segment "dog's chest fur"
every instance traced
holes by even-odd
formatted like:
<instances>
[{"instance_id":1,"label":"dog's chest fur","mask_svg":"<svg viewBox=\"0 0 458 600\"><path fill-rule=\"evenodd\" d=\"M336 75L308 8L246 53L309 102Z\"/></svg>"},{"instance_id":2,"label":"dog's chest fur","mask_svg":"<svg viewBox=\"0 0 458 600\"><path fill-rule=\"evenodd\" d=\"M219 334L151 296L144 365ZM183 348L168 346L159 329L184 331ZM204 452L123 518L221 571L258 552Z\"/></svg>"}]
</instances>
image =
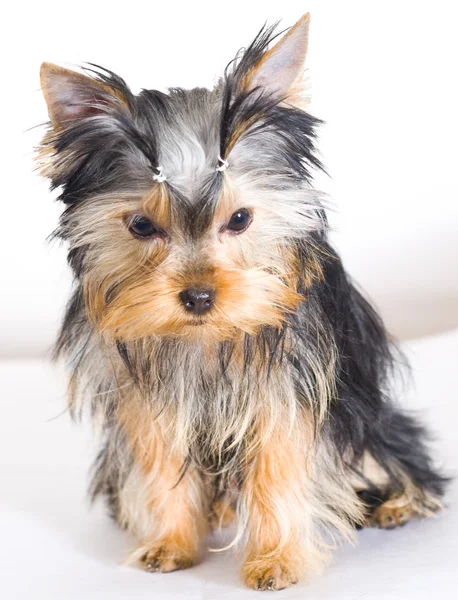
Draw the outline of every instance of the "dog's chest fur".
<instances>
[{"instance_id":1,"label":"dog's chest fur","mask_svg":"<svg viewBox=\"0 0 458 600\"><path fill-rule=\"evenodd\" d=\"M272 363L260 354L260 348L247 348L242 345L225 346L220 344L210 345L172 341L164 341L150 347L148 357L144 356L141 389L153 415L161 415L173 430L172 439L181 441L188 449L193 461L209 470L223 470L233 466L254 439L268 430L276 419L284 418L285 412L294 413L296 409L296 390L291 372L286 360L279 359Z\"/></svg>"},{"instance_id":2,"label":"dog's chest fur","mask_svg":"<svg viewBox=\"0 0 458 600\"><path fill-rule=\"evenodd\" d=\"M189 457L194 464L207 472L215 473L239 471L242 463L269 435L277 422L292 421L301 409L291 366L282 352L273 360L261 353L262 348L239 345L210 345L163 339L138 345L134 344L121 349L121 353L102 345L98 347L100 360L106 362L106 368L100 369L94 361L91 366L91 377L87 382L93 398L93 410L102 412L101 417L113 414L115 423L122 423L129 436L134 436L140 445L146 445L145 439L158 427L164 441L181 456Z\"/></svg>"}]
</instances>

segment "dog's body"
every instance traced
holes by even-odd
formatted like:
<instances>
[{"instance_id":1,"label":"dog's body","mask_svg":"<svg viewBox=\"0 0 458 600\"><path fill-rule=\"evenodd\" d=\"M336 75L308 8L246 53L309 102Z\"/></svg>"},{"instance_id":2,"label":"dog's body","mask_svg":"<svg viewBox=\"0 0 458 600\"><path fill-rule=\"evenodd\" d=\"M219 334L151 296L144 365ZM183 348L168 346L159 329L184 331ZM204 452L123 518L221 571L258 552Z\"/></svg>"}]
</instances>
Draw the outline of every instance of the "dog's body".
<instances>
[{"instance_id":1,"label":"dog's body","mask_svg":"<svg viewBox=\"0 0 458 600\"><path fill-rule=\"evenodd\" d=\"M208 529L238 517L238 540L246 543L243 579L257 589L279 589L297 581L304 571L318 571L330 547L327 532L351 537L357 525L396 526L415 515L430 515L439 507L445 480L433 470L424 444L422 427L394 406L387 381L398 356L377 315L349 280L336 253L327 242L327 225L320 197L310 186L310 168L321 166L313 153L314 128L318 121L299 108L300 77L307 48L308 19L306 15L269 51L273 30L263 30L214 90L144 91L136 97L114 74L98 70L93 78L44 64L41 77L52 125L40 149L41 171L62 189L61 199L67 204L57 235L69 242L69 260L77 282L57 345L57 354L65 356L71 370L70 406L76 414L89 399L95 420L101 424L105 440L96 464L92 492L106 494L118 523L139 537L139 549L131 555L151 570L169 571L194 564Z\"/></svg>"}]
</instances>

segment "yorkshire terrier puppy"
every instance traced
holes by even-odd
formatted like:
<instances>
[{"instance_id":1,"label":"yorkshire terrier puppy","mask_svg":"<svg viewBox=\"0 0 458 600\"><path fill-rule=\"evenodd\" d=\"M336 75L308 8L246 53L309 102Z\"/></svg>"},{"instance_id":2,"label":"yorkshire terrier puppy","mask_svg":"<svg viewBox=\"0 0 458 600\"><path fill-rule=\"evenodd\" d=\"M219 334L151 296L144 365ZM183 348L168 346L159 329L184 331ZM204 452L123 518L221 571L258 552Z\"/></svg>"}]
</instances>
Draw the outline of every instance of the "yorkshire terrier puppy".
<instances>
[{"instance_id":1,"label":"yorkshire terrier puppy","mask_svg":"<svg viewBox=\"0 0 458 600\"><path fill-rule=\"evenodd\" d=\"M120 77L95 65L82 74L50 64L42 65L41 82L51 121L39 150L40 170L60 192L65 208L55 235L68 243L68 259L76 283L56 346L56 355L66 359L70 372L69 407L77 415L87 403L105 438L96 462L92 493L106 496L116 521L139 539L131 560L141 562L147 570L168 572L195 564L209 529L237 520L236 543L244 545L243 581L255 589L282 589L324 565L332 539L353 537L358 526L396 527L417 516L429 516L440 507L446 479L433 469L420 424L395 406L388 381L399 357L376 312L355 288L329 242L322 198L311 186L311 171L321 167L314 148L318 120L304 110L302 77L307 49L309 18L306 14L278 41L274 28L263 28L248 48L237 56L214 89L144 90L135 96Z\"/></svg>"}]
</instances>

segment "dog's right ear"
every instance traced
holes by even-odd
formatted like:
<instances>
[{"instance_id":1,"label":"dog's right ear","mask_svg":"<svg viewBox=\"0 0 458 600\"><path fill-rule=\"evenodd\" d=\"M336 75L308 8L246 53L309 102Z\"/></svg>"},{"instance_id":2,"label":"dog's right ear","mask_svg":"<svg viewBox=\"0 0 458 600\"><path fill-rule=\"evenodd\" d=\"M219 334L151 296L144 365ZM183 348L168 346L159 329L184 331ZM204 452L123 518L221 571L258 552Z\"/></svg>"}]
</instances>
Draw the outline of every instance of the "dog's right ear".
<instances>
[{"instance_id":1,"label":"dog's right ear","mask_svg":"<svg viewBox=\"0 0 458 600\"><path fill-rule=\"evenodd\" d=\"M40 70L41 87L47 104L49 116L54 129L60 129L75 121L96 115L111 114L125 110L128 106L128 99L119 86L113 87L101 79L97 79L50 63L43 63ZM95 73L100 77L100 73Z\"/></svg>"},{"instance_id":2,"label":"dog's right ear","mask_svg":"<svg viewBox=\"0 0 458 600\"><path fill-rule=\"evenodd\" d=\"M47 104L50 121L49 127L37 149L37 168L41 175L50 179L53 188L63 188L59 198L68 205L99 189L103 178L104 186L115 171L112 166L120 157L120 148L131 154L145 154L145 146L135 149L140 136L133 121L135 98L124 81L112 72L96 66L91 66L84 69L90 76L44 62L40 71L42 89ZM150 143L147 157L151 165L157 166L157 158Z\"/></svg>"}]
</instances>

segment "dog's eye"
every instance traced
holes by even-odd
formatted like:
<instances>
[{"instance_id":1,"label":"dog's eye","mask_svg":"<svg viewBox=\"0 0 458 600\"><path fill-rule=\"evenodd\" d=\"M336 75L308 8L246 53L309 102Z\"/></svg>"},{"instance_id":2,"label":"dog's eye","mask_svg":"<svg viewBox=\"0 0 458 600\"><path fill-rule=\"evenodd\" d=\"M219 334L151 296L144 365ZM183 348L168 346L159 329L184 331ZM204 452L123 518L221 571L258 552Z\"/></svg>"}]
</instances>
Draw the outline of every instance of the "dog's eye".
<instances>
[{"instance_id":1,"label":"dog's eye","mask_svg":"<svg viewBox=\"0 0 458 600\"><path fill-rule=\"evenodd\" d=\"M226 229L227 229L235 233L240 233L248 228L252 220L251 212L247 209L242 208L234 213L227 224Z\"/></svg>"},{"instance_id":2,"label":"dog's eye","mask_svg":"<svg viewBox=\"0 0 458 600\"><path fill-rule=\"evenodd\" d=\"M140 215L135 215L130 221L128 225L129 230L134 236L143 238L150 237L157 235L162 235L163 231L157 228L147 217Z\"/></svg>"}]
</instances>

